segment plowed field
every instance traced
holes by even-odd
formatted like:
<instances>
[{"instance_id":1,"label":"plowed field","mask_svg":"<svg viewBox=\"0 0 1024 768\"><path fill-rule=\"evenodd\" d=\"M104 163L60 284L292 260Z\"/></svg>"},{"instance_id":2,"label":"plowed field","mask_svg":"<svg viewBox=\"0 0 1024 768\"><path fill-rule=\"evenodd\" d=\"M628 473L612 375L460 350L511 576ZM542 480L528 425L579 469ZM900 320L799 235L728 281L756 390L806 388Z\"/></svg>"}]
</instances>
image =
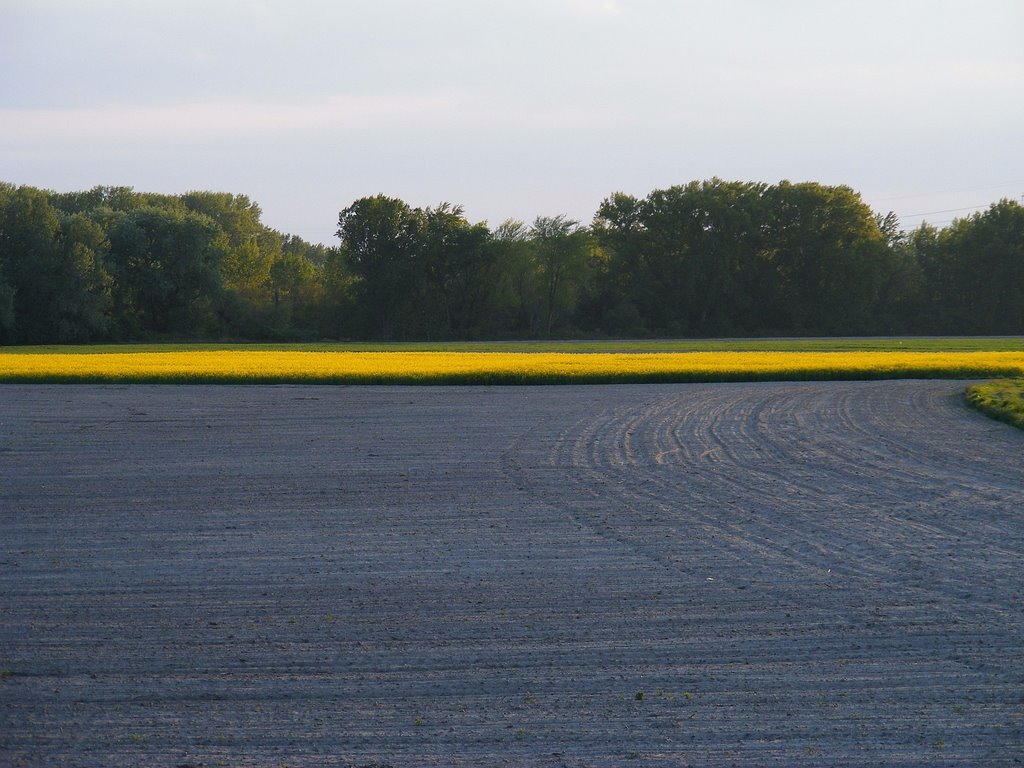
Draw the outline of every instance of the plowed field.
<instances>
[{"instance_id":1,"label":"plowed field","mask_svg":"<svg viewBox=\"0 0 1024 768\"><path fill-rule=\"evenodd\" d=\"M1008 765L1024 754L1024 434L966 409L960 382L887 381L576 387L3 386L0 400L0 765L28 766L815 765Z\"/></svg>"}]
</instances>

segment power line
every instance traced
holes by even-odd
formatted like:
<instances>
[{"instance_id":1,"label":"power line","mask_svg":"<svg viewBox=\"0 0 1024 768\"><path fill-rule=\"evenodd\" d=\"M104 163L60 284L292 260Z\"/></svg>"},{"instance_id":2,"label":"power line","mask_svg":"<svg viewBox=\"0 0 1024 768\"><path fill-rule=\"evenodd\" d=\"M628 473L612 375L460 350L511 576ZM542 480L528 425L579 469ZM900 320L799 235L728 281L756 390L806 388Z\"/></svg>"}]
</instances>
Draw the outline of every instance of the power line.
<instances>
[{"instance_id":1,"label":"power line","mask_svg":"<svg viewBox=\"0 0 1024 768\"><path fill-rule=\"evenodd\" d=\"M878 202L884 202L947 195L960 194L965 192L982 191L1024 186L1024 180L1020 181L1013 181L984 186L979 186L946 190L940 190L928 192L882 198L877 198Z\"/></svg>"},{"instance_id":2,"label":"power line","mask_svg":"<svg viewBox=\"0 0 1024 768\"><path fill-rule=\"evenodd\" d=\"M897 218L910 218L918 216L922 216L946 213L950 213L971 210L976 210L987 206L990 203L986 203L982 204L957 208L940 210L925 212L900 215Z\"/></svg>"}]
</instances>

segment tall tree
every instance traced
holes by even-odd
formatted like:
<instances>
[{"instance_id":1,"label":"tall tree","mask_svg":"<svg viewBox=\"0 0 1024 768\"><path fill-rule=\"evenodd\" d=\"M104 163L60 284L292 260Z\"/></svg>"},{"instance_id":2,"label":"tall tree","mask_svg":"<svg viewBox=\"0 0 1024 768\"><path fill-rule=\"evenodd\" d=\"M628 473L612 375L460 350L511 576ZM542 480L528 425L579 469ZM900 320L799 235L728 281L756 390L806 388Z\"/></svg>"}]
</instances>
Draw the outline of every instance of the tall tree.
<instances>
[{"instance_id":1,"label":"tall tree","mask_svg":"<svg viewBox=\"0 0 1024 768\"><path fill-rule=\"evenodd\" d=\"M557 324L566 318L573 312L591 274L591 261L594 245L588 231L581 227L577 221L559 215L554 217L539 217L534 221L529 234L539 278L543 317L543 335L550 337Z\"/></svg>"},{"instance_id":2,"label":"tall tree","mask_svg":"<svg viewBox=\"0 0 1024 768\"><path fill-rule=\"evenodd\" d=\"M0 344L12 343L15 339L15 290L8 277L9 268L6 263L9 258L7 254L8 247L4 245L5 232L0 229ZM14 185L0 181L0 225L4 220L8 201L15 191Z\"/></svg>"},{"instance_id":3,"label":"tall tree","mask_svg":"<svg viewBox=\"0 0 1024 768\"><path fill-rule=\"evenodd\" d=\"M51 319L56 328L57 338L62 341L92 341L107 337L110 321L112 279L106 268L109 251L109 242L102 228L83 213L62 217L60 268L61 277L54 282L54 313Z\"/></svg>"},{"instance_id":4,"label":"tall tree","mask_svg":"<svg viewBox=\"0 0 1024 768\"><path fill-rule=\"evenodd\" d=\"M489 308L496 280L494 269L495 250L489 248L490 234L486 224L470 224L464 217L462 207L443 203L437 207L424 210L420 243L427 293L427 306L440 306L440 322L446 335L460 337L469 336L479 332L487 323L486 313Z\"/></svg>"},{"instance_id":5,"label":"tall tree","mask_svg":"<svg viewBox=\"0 0 1024 768\"><path fill-rule=\"evenodd\" d=\"M914 241L925 276L930 298L938 315L941 307L940 327L944 332L973 333L1024 333L1024 205L1005 199L990 206L987 210L953 222L948 228L938 231L923 225L914 235Z\"/></svg>"},{"instance_id":6,"label":"tall tree","mask_svg":"<svg viewBox=\"0 0 1024 768\"><path fill-rule=\"evenodd\" d=\"M110 232L112 264L122 291L128 294L124 304L133 315L133 331L149 335L185 337L212 333L216 328L215 309L219 299L221 264L229 248L222 230L207 216L195 212L146 207L135 210L117 219L117 224Z\"/></svg>"},{"instance_id":7,"label":"tall tree","mask_svg":"<svg viewBox=\"0 0 1024 768\"><path fill-rule=\"evenodd\" d=\"M761 242L762 200L764 185L712 180L652 191L644 201L618 193L602 203L595 221L595 234L610 251L609 274L616 284L614 288L629 299L617 309L624 319L632 315L649 328L674 333L718 333L746 328L754 323L757 303L753 292L763 276L757 257Z\"/></svg>"},{"instance_id":8,"label":"tall tree","mask_svg":"<svg viewBox=\"0 0 1024 768\"><path fill-rule=\"evenodd\" d=\"M785 181L765 191L769 219L766 226L766 257L773 268L777 293L775 304L783 328L794 333L846 334L870 332L873 327L873 316L883 280L888 271L887 260L891 255L870 209L853 190L846 186L829 187L814 183L793 184Z\"/></svg>"},{"instance_id":9,"label":"tall tree","mask_svg":"<svg viewBox=\"0 0 1024 768\"><path fill-rule=\"evenodd\" d=\"M222 287L253 308L271 303L272 297L270 273L272 265L281 253L282 239L280 235L261 224L261 207L246 196L223 193L193 191L181 196L182 201L189 210L209 217L223 231L228 245L220 266Z\"/></svg>"},{"instance_id":10,"label":"tall tree","mask_svg":"<svg viewBox=\"0 0 1024 768\"><path fill-rule=\"evenodd\" d=\"M422 276L422 265L418 258L418 241L423 224L421 215L399 199L378 195L359 199L339 213L337 234L340 239L347 266L356 281L355 288L366 329L370 335L380 338L395 338L406 334L410 298Z\"/></svg>"},{"instance_id":11,"label":"tall tree","mask_svg":"<svg viewBox=\"0 0 1024 768\"><path fill-rule=\"evenodd\" d=\"M51 205L45 192L29 187L20 187L8 195L0 213L0 272L4 273L0 286L0 319L6 337L23 342L53 342L86 341L104 336L108 319L110 281L103 264L107 243L101 229L83 215L63 216Z\"/></svg>"},{"instance_id":12,"label":"tall tree","mask_svg":"<svg viewBox=\"0 0 1024 768\"><path fill-rule=\"evenodd\" d=\"M501 316L500 327L512 334L531 337L539 334L542 312L541 292L538 269L533 257L533 249L530 239L530 230L524 222L509 218L493 230L490 243L497 269L497 282L494 288L497 308Z\"/></svg>"},{"instance_id":13,"label":"tall tree","mask_svg":"<svg viewBox=\"0 0 1024 768\"><path fill-rule=\"evenodd\" d=\"M591 230L597 241L608 255L607 268L603 275L604 283L601 287L604 297L601 323L605 332L616 334L644 335L648 332L647 321L639 308L644 302L641 287L645 279L647 247L647 230L642 201L632 195L616 192L601 203L595 215Z\"/></svg>"}]
</instances>

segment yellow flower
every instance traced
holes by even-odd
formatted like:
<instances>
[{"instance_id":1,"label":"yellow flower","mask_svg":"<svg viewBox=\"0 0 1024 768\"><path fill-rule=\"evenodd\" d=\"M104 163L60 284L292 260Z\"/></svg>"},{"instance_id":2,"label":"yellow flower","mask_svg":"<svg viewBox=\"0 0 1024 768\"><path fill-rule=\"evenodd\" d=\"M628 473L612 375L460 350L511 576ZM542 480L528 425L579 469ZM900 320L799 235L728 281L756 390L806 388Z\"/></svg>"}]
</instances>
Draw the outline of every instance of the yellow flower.
<instances>
[{"instance_id":1,"label":"yellow flower","mask_svg":"<svg viewBox=\"0 0 1024 768\"><path fill-rule=\"evenodd\" d=\"M815 379L936 378L975 378L1024 375L1024 351L907 352L903 351L815 351L574 353L530 352L406 352L223 350L196 349L187 351L89 352L75 354L43 352L0 353L0 381L95 381L196 383L532 383L663 382Z\"/></svg>"}]
</instances>

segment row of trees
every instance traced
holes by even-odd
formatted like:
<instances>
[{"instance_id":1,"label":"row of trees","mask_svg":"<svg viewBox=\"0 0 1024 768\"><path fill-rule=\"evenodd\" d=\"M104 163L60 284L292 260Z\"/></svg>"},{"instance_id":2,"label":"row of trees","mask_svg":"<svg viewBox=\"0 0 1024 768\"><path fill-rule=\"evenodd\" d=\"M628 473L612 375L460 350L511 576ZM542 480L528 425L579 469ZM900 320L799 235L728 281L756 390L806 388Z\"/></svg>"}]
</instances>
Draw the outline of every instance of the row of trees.
<instances>
[{"instance_id":1,"label":"row of trees","mask_svg":"<svg viewBox=\"0 0 1024 768\"><path fill-rule=\"evenodd\" d=\"M272 231L260 222L260 208L246 197L220 193L194 192L179 196L138 193L123 187L98 187L86 192L58 194L32 188L0 184L0 343L24 343L183 338L214 338L225 335L259 338L297 334L316 325L321 293L321 269L329 249Z\"/></svg>"},{"instance_id":2,"label":"row of trees","mask_svg":"<svg viewBox=\"0 0 1024 768\"><path fill-rule=\"evenodd\" d=\"M1024 334L1024 207L1007 199L941 230L928 225L903 233L894 214L877 216L851 188L810 183L772 185L711 180L654 191L644 198L615 193L603 202L589 227L561 216L497 225L469 222L458 205L415 208L394 197L360 198L338 215L338 246L314 245L264 226L259 207L245 196L200 191L178 196L146 194L117 186L63 194L0 183L0 344L161 339L451 339L572 336L682 336L935 333Z\"/></svg>"}]
</instances>

